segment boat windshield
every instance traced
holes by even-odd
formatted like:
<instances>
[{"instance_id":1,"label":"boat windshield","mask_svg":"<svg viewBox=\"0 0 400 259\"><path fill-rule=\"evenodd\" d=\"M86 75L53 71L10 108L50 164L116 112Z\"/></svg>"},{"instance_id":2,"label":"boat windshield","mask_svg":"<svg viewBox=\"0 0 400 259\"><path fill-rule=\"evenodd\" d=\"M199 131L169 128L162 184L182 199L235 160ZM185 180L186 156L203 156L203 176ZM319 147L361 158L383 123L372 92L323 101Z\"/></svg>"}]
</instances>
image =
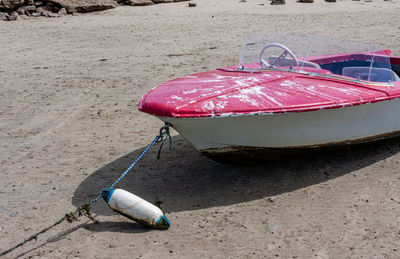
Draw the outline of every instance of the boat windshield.
<instances>
[{"instance_id":1,"label":"boat windshield","mask_svg":"<svg viewBox=\"0 0 400 259\"><path fill-rule=\"evenodd\" d=\"M392 71L389 57L391 54L389 50L385 50L371 44L352 41L335 39L310 35L279 34L275 35L247 35L245 38L239 64L237 69L246 71L263 70L286 70L317 74L324 76L339 77L344 80L349 80L367 84L376 82L390 84L394 81L400 80L398 76Z\"/></svg>"}]
</instances>

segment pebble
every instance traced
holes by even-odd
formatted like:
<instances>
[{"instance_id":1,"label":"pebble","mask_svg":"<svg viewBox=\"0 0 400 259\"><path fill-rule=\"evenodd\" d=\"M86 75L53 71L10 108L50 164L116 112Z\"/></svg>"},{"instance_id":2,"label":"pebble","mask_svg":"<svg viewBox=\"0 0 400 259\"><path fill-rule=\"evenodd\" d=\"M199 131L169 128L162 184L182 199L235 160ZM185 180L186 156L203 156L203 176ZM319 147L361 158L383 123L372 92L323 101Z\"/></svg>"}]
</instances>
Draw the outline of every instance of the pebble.
<instances>
[{"instance_id":1,"label":"pebble","mask_svg":"<svg viewBox=\"0 0 400 259\"><path fill-rule=\"evenodd\" d=\"M7 16L6 13L2 12L0 12L0 22L2 20L6 21L7 20Z\"/></svg>"},{"instance_id":2,"label":"pebble","mask_svg":"<svg viewBox=\"0 0 400 259\"><path fill-rule=\"evenodd\" d=\"M282 5L286 4L285 1L286 0L272 0L271 3L271 5Z\"/></svg>"},{"instance_id":3,"label":"pebble","mask_svg":"<svg viewBox=\"0 0 400 259\"><path fill-rule=\"evenodd\" d=\"M36 128L34 129L30 132L34 135L36 135L41 132L41 128Z\"/></svg>"},{"instance_id":4,"label":"pebble","mask_svg":"<svg viewBox=\"0 0 400 259\"><path fill-rule=\"evenodd\" d=\"M37 12L32 12L34 13L29 13L29 16L34 17L39 17L41 14Z\"/></svg>"},{"instance_id":5,"label":"pebble","mask_svg":"<svg viewBox=\"0 0 400 259\"><path fill-rule=\"evenodd\" d=\"M18 18L18 13L14 11L12 12L10 13L12 14L6 14L6 17L8 21L16 21Z\"/></svg>"},{"instance_id":6,"label":"pebble","mask_svg":"<svg viewBox=\"0 0 400 259\"><path fill-rule=\"evenodd\" d=\"M58 12L59 17L60 16L67 15L67 12L65 8L61 8Z\"/></svg>"},{"instance_id":7,"label":"pebble","mask_svg":"<svg viewBox=\"0 0 400 259\"><path fill-rule=\"evenodd\" d=\"M36 6L32 5L32 6L25 5L20 7L17 10L18 14L22 15L28 13L26 12L31 12L36 11Z\"/></svg>"}]
</instances>

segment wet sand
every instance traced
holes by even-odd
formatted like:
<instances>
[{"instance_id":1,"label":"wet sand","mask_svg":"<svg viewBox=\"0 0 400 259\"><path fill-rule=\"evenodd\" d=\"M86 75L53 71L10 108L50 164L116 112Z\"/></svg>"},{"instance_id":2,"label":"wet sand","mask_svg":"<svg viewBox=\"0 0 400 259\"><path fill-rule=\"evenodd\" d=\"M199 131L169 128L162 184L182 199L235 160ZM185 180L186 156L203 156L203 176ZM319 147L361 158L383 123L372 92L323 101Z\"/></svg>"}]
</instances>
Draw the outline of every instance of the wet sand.
<instances>
[{"instance_id":1,"label":"wet sand","mask_svg":"<svg viewBox=\"0 0 400 259\"><path fill-rule=\"evenodd\" d=\"M270 6L268 1L250 0L246 2L199 0L196 8L188 8L186 2L144 7L121 7L103 12L54 19L42 18L13 22L0 22L0 161L2 178L0 182L0 250L5 249L55 221L111 184L154 138L162 124L159 120L137 110L139 98L152 87L175 77L238 63L244 34L287 32L324 35L375 43L400 56L400 1L340 1L333 3L318 1L312 4L303 4L290 1L284 6ZM65 223L11 253L8 257L74 258L158 258L222 258L400 258L400 139L396 138L361 147L268 163L264 165L240 166L217 163L203 156L174 131L174 151L164 148L160 161L156 161L157 147L151 150L119 187L132 192L152 202L158 201L172 223L168 231L149 230L113 212L101 200L93 206L93 212L101 223L94 224L84 218L72 224Z\"/></svg>"}]
</instances>

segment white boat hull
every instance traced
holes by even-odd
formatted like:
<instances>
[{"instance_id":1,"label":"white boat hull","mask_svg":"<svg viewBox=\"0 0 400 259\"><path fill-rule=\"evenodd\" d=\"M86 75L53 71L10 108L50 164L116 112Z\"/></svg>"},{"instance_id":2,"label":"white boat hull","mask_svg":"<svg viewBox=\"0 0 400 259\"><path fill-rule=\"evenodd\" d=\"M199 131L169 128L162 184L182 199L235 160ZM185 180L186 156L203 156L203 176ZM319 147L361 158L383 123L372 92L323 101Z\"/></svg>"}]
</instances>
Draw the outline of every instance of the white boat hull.
<instances>
[{"instance_id":1,"label":"white boat hull","mask_svg":"<svg viewBox=\"0 0 400 259\"><path fill-rule=\"evenodd\" d=\"M397 134L400 130L400 99L391 100L354 106L306 112L278 114L248 115L193 118L181 118L159 117L162 121L167 122L194 146L198 150L203 152L208 150L221 151L238 147L270 148L274 149L289 148L309 148L369 141Z\"/></svg>"}]
</instances>

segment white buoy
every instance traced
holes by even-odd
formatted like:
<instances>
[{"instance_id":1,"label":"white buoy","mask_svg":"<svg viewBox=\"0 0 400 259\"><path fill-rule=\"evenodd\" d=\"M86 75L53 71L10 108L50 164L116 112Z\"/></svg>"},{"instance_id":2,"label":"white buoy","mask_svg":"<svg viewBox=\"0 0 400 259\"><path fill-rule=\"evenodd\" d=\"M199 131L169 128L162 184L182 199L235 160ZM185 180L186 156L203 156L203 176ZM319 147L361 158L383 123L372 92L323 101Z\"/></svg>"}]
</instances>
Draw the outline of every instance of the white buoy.
<instances>
[{"instance_id":1,"label":"white buoy","mask_svg":"<svg viewBox=\"0 0 400 259\"><path fill-rule=\"evenodd\" d=\"M161 209L139 197L131 193L121 189L113 189L104 189L102 192L102 196L107 203L111 209L136 222L151 228L164 229L168 229L170 225L169 221L161 210Z\"/></svg>"}]
</instances>

